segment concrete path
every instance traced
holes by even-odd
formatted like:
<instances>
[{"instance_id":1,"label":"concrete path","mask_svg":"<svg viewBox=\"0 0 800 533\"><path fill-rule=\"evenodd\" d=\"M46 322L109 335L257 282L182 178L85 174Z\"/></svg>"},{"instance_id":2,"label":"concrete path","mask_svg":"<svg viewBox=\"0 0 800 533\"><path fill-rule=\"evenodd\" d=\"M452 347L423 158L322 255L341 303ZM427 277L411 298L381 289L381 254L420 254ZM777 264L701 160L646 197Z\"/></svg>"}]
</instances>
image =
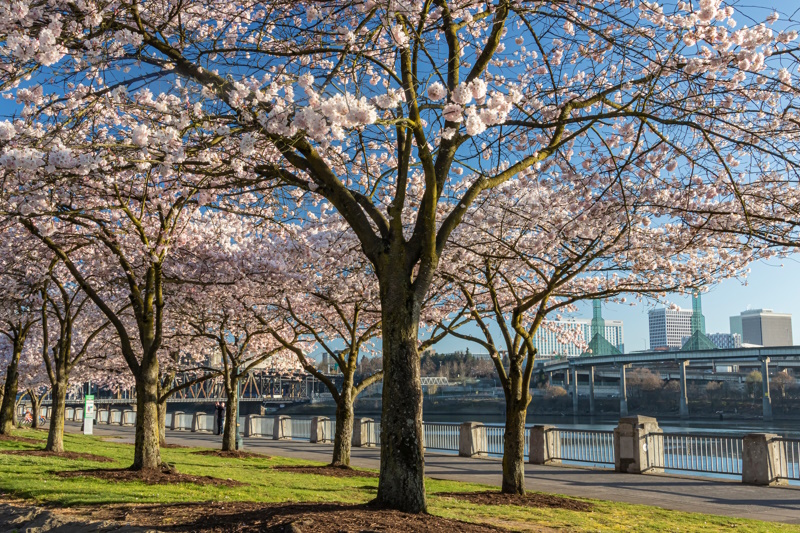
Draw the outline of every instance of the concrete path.
<instances>
[{"instance_id":1,"label":"concrete path","mask_svg":"<svg viewBox=\"0 0 800 533\"><path fill-rule=\"evenodd\" d=\"M770 521L800 524L800 489L789 487L754 487L735 482L663 475L643 475L621 474L606 470L565 467L552 467L527 464L526 469L526 486L529 490L629 503L650 505L667 509ZM499 459L462 458L454 455L426 453L426 475L431 478L464 481L500 486L502 477L502 465ZM315 444L299 441L277 441L260 438L245 438L245 448L260 453L324 462L329 462L332 450L331 444ZM196 447L219 448L221 437L205 433L195 433L169 430L166 442ZM379 469L380 451L375 448L352 448L352 466ZM96 436L121 437L124 442L133 442L134 428L101 424L94 427ZM78 423L67 422L67 431L77 432L81 429Z\"/></svg>"}]
</instances>

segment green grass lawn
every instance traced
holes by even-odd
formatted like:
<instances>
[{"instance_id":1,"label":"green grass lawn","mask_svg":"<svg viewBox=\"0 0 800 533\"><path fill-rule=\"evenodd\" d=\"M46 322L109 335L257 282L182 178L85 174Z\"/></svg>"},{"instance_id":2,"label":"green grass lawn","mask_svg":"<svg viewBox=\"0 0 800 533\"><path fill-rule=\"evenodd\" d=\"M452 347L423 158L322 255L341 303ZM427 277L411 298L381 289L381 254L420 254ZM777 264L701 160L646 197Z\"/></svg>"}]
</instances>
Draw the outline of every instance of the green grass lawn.
<instances>
[{"instance_id":1,"label":"green grass lawn","mask_svg":"<svg viewBox=\"0 0 800 533\"><path fill-rule=\"evenodd\" d=\"M133 451L131 445L106 442L97 437L65 434L66 451L93 453L114 459L113 463L46 457L0 454L0 492L54 506L90 506L139 503L169 503L206 501L323 502L364 503L375 497L378 479L371 477L341 478L272 470L277 465L320 465L312 462L276 457L233 459L193 454L197 449L163 449L162 459L175 465L180 473L237 480L247 485L236 487L199 486L191 483L175 485L147 485L140 482L110 482L89 477L63 478L52 475L54 471L128 467L132 461ZM594 511L584 512L505 505L492 506L472 504L436 494L452 492L484 491L493 488L482 485L448 481L428 480L429 510L432 514L454 519L498 525L514 531L539 530L550 528L572 531L701 531L794 532L800 533L800 527L796 526L665 510L651 507L588 499L594 506ZM19 430L14 435L42 440L42 446L11 441L0 441L0 450L30 450L43 448L47 433L33 430Z\"/></svg>"}]
</instances>

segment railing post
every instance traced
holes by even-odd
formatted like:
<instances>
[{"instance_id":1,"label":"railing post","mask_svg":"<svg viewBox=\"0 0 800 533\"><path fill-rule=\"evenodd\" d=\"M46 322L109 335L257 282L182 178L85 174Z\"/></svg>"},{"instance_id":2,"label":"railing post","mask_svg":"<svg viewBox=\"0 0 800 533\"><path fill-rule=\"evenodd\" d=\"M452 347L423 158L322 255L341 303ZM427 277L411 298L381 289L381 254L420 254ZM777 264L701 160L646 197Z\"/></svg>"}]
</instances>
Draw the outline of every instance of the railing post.
<instances>
[{"instance_id":1,"label":"railing post","mask_svg":"<svg viewBox=\"0 0 800 533\"><path fill-rule=\"evenodd\" d=\"M663 440L662 433L655 418L638 415L637 416L621 418L617 427L614 431L614 456L616 472L641 474L663 472Z\"/></svg>"},{"instance_id":2,"label":"railing post","mask_svg":"<svg viewBox=\"0 0 800 533\"><path fill-rule=\"evenodd\" d=\"M679 367L680 375L679 379L680 387L680 394L679 413L681 418L686 418L689 416L687 387L686 376L686 369L687 361L679 361Z\"/></svg>"},{"instance_id":3,"label":"railing post","mask_svg":"<svg viewBox=\"0 0 800 533\"><path fill-rule=\"evenodd\" d=\"M352 445L354 447L369 447L374 446L375 439L370 434L374 426L372 418L355 418L353 426Z\"/></svg>"},{"instance_id":4,"label":"railing post","mask_svg":"<svg viewBox=\"0 0 800 533\"><path fill-rule=\"evenodd\" d=\"M310 429L310 443L328 442L331 436L327 435L326 433L329 417L321 416L316 416L311 418Z\"/></svg>"},{"instance_id":5,"label":"railing post","mask_svg":"<svg viewBox=\"0 0 800 533\"><path fill-rule=\"evenodd\" d=\"M531 430L530 434L529 453L529 461L532 464L545 465L551 465L560 464L561 448L560 440L556 427L551 425L534 425Z\"/></svg>"},{"instance_id":6,"label":"railing post","mask_svg":"<svg viewBox=\"0 0 800 533\"><path fill-rule=\"evenodd\" d=\"M787 463L785 459L785 444L779 440L777 434L748 434L743 438L742 459L742 482L746 484L761 485L787 485Z\"/></svg>"},{"instance_id":7,"label":"railing post","mask_svg":"<svg viewBox=\"0 0 800 533\"><path fill-rule=\"evenodd\" d=\"M247 415L245 422L244 435L246 437L250 437L254 436L254 427L255 417L259 415L249 414L251 415Z\"/></svg>"},{"instance_id":8,"label":"railing post","mask_svg":"<svg viewBox=\"0 0 800 533\"><path fill-rule=\"evenodd\" d=\"M486 428L482 423L476 422L462 422L459 427L459 456L464 457L486 456L488 448L487 445L487 435Z\"/></svg>"},{"instance_id":9,"label":"railing post","mask_svg":"<svg viewBox=\"0 0 800 533\"><path fill-rule=\"evenodd\" d=\"M273 440L280 440L291 439L292 435L291 421L291 417L287 415L278 415L274 417L273 432Z\"/></svg>"},{"instance_id":10,"label":"railing post","mask_svg":"<svg viewBox=\"0 0 800 533\"><path fill-rule=\"evenodd\" d=\"M203 430L200 427L200 417L206 416L205 415L205 413L201 412L196 412L193 416L192 423L191 432L195 432Z\"/></svg>"}]
</instances>

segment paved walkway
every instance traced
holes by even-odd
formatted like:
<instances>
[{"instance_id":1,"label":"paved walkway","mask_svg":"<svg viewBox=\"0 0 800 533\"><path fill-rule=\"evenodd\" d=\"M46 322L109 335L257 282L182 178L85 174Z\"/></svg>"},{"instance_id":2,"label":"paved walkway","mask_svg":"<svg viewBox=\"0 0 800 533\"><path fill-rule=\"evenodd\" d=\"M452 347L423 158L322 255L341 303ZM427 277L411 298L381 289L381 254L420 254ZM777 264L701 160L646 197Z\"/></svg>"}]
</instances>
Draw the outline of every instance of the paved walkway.
<instances>
[{"instance_id":1,"label":"paved walkway","mask_svg":"<svg viewBox=\"0 0 800 533\"><path fill-rule=\"evenodd\" d=\"M650 505L673 510L800 524L800 489L784 487L756 487L734 482L662 475L643 475L621 474L606 470L564 467L552 467L526 464L526 487L530 490L629 503ZM431 478L464 481L500 486L502 477L502 466L498 459L463 458L453 455L426 453L426 475ZM267 454L324 462L329 462L332 450L331 444L315 444L299 441L275 441L262 438L246 438L245 449ZM221 437L205 433L167 431L167 443L199 447L215 448L220 446ZM351 458L352 466L379 469L380 452L375 448L353 448ZM96 435L121 437L124 441L133 442L134 428L100 424L94 428ZM67 422L67 431L79 432L79 424Z\"/></svg>"}]
</instances>

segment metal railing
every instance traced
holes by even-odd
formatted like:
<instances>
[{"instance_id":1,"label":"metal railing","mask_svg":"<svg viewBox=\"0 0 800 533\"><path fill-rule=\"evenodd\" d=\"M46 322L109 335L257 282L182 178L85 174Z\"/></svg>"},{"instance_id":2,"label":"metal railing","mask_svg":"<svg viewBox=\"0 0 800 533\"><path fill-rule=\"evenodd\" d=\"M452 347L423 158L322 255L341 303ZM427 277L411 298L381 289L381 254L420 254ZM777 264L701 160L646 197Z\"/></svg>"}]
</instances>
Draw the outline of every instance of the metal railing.
<instances>
[{"instance_id":1,"label":"metal railing","mask_svg":"<svg viewBox=\"0 0 800 533\"><path fill-rule=\"evenodd\" d=\"M742 475L742 457L743 437L734 435L719 435L675 433L648 434L647 450L653 450L651 465L667 470L697 472L734 475ZM658 452L663 449L663 453Z\"/></svg>"},{"instance_id":2,"label":"metal railing","mask_svg":"<svg viewBox=\"0 0 800 533\"><path fill-rule=\"evenodd\" d=\"M794 439L783 437L779 437L773 440L780 446L778 455L779 459L779 464L778 477L790 480L800 480L800 439Z\"/></svg>"},{"instance_id":3,"label":"metal railing","mask_svg":"<svg viewBox=\"0 0 800 533\"><path fill-rule=\"evenodd\" d=\"M569 430L556 428L548 431L555 433L557 446L555 450L556 459L569 462L586 463L601 467L614 467L614 431L592 430Z\"/></svg>"},{"instance_id":4,"label":"metal railing","mask_svg":"<svg viewBox=\"0 0 800 533\"><path fill-rule=\"evenodd\" d=\"M301 440L310 440L311 430L311 419L293 418L291 419L292 431L292 439Z\"/></svg>"},{"instance_id":5,"label":"metal railing","mask_svg":"<svg viewBox=\"0 0 800 533\"><path fill-rule=\"evenodd\" d=\"M459 442L460 424L454 423L433 423L423 422L424 442L425 449L458 452L459 448Z\"/></svg>"},{"instance_id":6,"label":"metal railing","mask_svg":"<svg viewBox=\"0 0 800 533\"><path fill-rule=\"evenodd\" d=\"M486 432L486 453L491 456L502 456L504 448L504 438L505 428L501 426L485 426Z\"/></svg>"},{"instance_id":7,"label":"metal railing","mask_svg":"<svg viewBox=\"0 0 800 533\"><path fill-rule=\"evenodd\" d=\"M380 446L380 422L372 420L361 422L367 425L367 440L366 444L369 446Z\"/></svg>"}]
</instances>

